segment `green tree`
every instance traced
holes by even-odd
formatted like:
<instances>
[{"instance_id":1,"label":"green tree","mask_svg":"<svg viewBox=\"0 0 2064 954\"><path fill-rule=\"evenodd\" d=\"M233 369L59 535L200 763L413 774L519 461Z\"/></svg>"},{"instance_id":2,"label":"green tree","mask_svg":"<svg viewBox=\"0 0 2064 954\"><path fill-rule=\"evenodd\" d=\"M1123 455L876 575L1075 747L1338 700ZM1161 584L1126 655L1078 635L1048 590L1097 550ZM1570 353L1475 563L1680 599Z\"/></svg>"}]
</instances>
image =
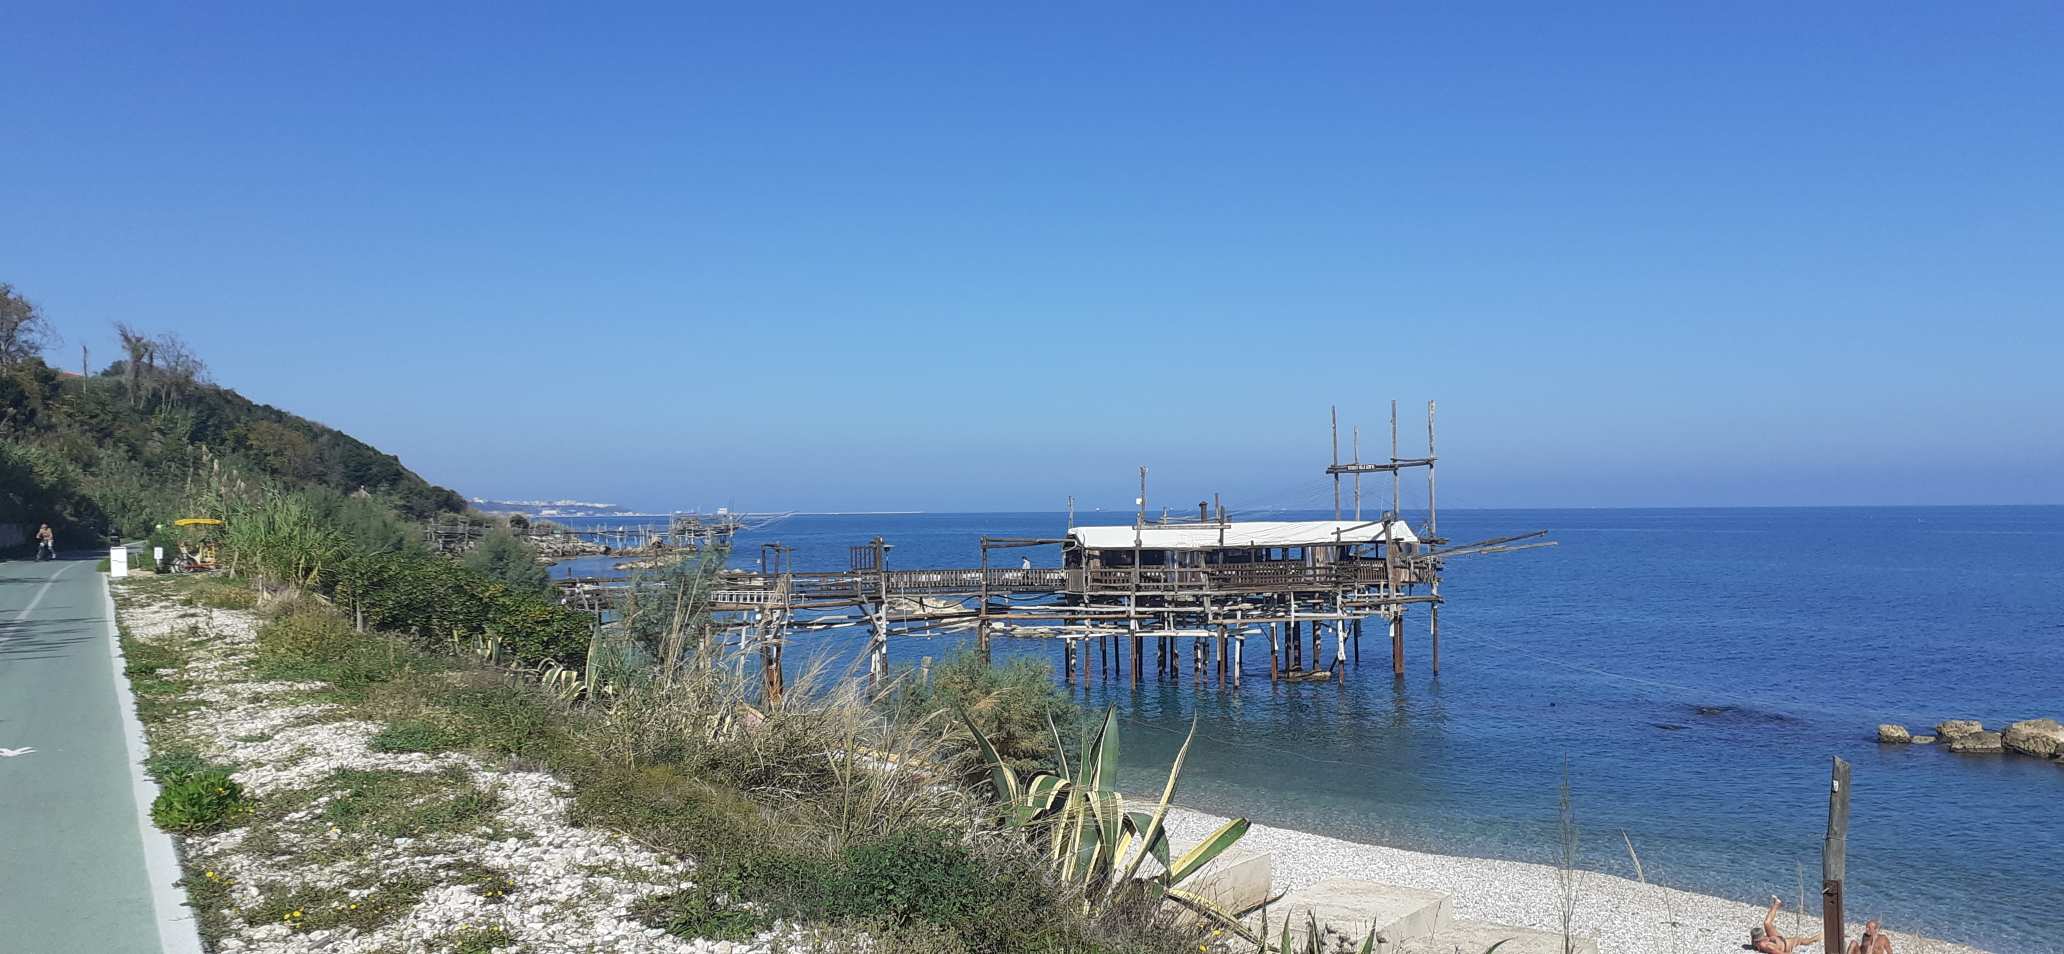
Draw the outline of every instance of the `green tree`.
<instances>
[{"instance_id":1,"label":"green tree","mask_svg":"<svg viewBox=\"0 0 2064 954\"><path fill-rule=\"evenodd\" d=\"M34 360L39 361L42 351L54 338L47 321L34 303L18 294L10 284L0 282L0 368Z\"/></svg>"},{"instance_id":2,"label":"green tree","mask_svg":"<svg viewBox=\"0 0 2064 954\"><path fill-rule=\"evenodd\" d=\"M488 577L505 583L515 589L543 593L549 588L549 570L539 560L536 550L507 529L496 528L489 531L475 548L466 554L461 562L467 567Z\"/></svg>"},{"instance_id":3,"label":"green tree","mask_svg":"<svg viewBox=\"0 0 2064 954\"><path fill-rule=\"evenodd\" d=\"M22 432L34 427L60 393L57 373L37 359L12 363L0 363L0 433Z\"/></svg>"}]
</instances>

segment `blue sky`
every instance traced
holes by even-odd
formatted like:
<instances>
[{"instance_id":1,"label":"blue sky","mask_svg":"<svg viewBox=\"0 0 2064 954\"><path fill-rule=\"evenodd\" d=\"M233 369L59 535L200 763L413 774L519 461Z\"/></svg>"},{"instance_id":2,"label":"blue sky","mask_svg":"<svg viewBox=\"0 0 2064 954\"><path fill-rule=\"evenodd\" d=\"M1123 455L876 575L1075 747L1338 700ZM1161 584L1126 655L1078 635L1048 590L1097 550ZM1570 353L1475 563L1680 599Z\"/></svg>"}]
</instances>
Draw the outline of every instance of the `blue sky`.
<instances>
[{"instance_id":1,"label":"blue sky","mask_svg":"<svg viewBox=\"0 0 2064 954\"><path fill-rule=\"evenodd\" d=\"M1445 506L2064 503L2064 56L2064 8L2051 3L1628 4L1253 7L1184 5L594 6L580 12L523 5L16 6L0 18L9 43L0 96L0 277L39 302L66 338L60 363L111 358L113 320L186 336L226 385L354 432L466 494L600 497L644 506L785 509L1037 509L1130 503L1137 465L1152 467L1156 498L1180 504L1221 490L1236 507L1309 502L1323 485L1329 404L1383 445L1389 398L1402 399L1417 436L1425 399L1440 401Z\"/></svg>"}]
</instances>

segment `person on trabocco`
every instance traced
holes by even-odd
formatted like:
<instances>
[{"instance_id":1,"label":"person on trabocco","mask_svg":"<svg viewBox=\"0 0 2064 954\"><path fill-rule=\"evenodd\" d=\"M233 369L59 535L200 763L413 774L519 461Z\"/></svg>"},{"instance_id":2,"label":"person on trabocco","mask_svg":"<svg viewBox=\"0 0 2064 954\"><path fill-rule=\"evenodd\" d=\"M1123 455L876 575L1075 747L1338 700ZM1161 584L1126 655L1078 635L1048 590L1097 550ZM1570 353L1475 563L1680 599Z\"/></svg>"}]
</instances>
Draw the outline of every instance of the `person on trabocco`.
<instances>
[{"instance_id":1,"label":"person on trabocco","mask_svg":"<svg viewBox=\"0 0 2064 954\"><path fill-rule=\"evenodd\" d=\"M1818 932L1808 937L1797 939L1787 939L1777 929L1775 922L1776 914L1783 901L1773 894L1772 902L1761 925L1750 928L1750 942L1744 948L1767 954L1790 954L1800 947L1817 943L1823 938Z\"/></svg>"},{"instance_id":2,"label":"person on trabocco","mask_svg":"<svg viewBox=\"0 0 2064 954\"><path fill-rule=\"evenodd\" d=\"M54 533L49 525L46 523L41 525L35 536L37 543L36 560L55 559L54 542Z\"/></svg>"},{"instance_id":3,"label":"person on trabocco","mask_svg":"<svg viewBox=\"0 0 2064 954\"><path fill-rule=\"evenodd\" d=\"M1873 919L1867 923L1862 935L1849 943L1845 954L1892 954L1892 945L1889 937L1881 931L1877 920Z\"/></svg>"}]
</instances>

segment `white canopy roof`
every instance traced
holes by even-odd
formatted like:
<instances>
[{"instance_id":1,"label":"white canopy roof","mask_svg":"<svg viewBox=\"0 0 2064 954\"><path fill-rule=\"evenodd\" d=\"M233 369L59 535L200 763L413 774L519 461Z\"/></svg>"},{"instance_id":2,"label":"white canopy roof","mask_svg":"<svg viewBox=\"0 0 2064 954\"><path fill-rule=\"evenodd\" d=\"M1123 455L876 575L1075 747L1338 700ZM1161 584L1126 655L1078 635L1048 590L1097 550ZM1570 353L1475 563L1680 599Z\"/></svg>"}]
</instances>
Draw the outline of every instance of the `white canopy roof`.
<instances>
[{"instance_id":1,"label":"white canopy roof","mask_svg":"<svg viewBox=\"0 0 2064 954\"><path fill-rule=\"evenodd\" d=\"M1088 549L1132 548L1137 540L1142 548L1158 550L1192 550L1225 547L1287 547L1341 543L1350 544L1379 542L1385 539L1384 521L1265 521L1213 524L1148 525L1139 529L1129 525L1076 527L1068 532L1071 540ZM1390 539L1399 543L1418 543L1418 539L1404 521L1392 521L1389 526Z\"/></svg>"}]
</instances>

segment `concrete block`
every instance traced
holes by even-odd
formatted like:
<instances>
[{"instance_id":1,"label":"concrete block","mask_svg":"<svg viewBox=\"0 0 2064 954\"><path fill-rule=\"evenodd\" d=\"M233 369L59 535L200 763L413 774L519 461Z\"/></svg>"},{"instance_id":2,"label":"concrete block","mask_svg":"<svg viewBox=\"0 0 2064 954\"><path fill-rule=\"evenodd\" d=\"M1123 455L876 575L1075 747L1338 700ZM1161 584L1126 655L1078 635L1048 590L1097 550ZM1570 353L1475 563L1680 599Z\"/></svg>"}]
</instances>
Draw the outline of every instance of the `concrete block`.
<instances>
[{"instance_id":1,"label":"concrete block","mask_svg":"<svg viewBox=\"0 0 2064 954\"><path fill-rule=\"evenodd\" d=\"M1273 934L1287 917L1294 943L1300 943L1313 919L1323 931L1349 940L1350 948L1355 950L1372 929L1386 945L1393 945L1406 938L1438 935L1452 926L1452 903L1447 894L1353 879L1330 879L1293 891L1268 911ZM1330 941L1324 946L1331 948L1335 942Z\"/></svg>"},{"instance_id":2,"label":"concrete block","mask_svg":"<svg viewBox=\"0 0 2064 954\"><path fill-rule=\"evenodd\" d=\"M1500 925L1457 921L1444 930L1428 936L1408 938L1397 946L1378 948L1385 954L1480 954L1503 941L1496 954L1564 954L1563 937L1558 933ZM1598 954L1597 941L1587 937L1573 937L1571 947L1574 954Z\"/></svg>"},{"instance_id":3,"label":"concrete block","mask_svg":"<svg viewBox=\"0 0 2064 954\"><path fill-rule=\"evenodd\" d=\"M1231 913L1238 914L1260 907L1270 896L1272 884L1272 855L1267 853L1228 850L1181 886L1185 889L1213 901Z\"/></svg>"}]
</instances>

